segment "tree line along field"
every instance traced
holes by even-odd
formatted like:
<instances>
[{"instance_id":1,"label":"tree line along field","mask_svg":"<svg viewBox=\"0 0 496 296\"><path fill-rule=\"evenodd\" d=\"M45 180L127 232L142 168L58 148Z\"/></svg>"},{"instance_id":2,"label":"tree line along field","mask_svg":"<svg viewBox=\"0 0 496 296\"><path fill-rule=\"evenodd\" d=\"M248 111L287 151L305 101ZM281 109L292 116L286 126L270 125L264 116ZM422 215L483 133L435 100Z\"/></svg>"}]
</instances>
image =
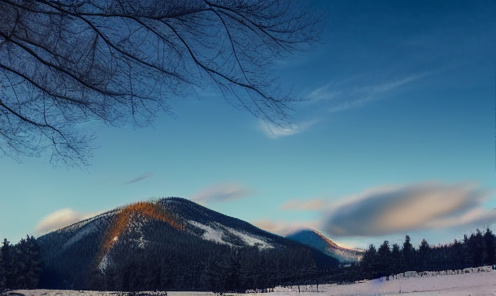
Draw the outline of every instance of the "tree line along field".
<instances>
[{"instance_id":1,"label":"tree line along field","mask_svg":"<svg viewBox=\"0 0 496 296\"><path fill-rule=\"evenodd\" d=\"M476 267L496 264L496 238L489 227L483 233L478 229L469 236L465 235L462 241L454 240L453 243L436 246L430 246L424 238L417 249L413 246L408 235L406 237L402 247L394 243L391 247L388 241L384 241L380 246L369 245L360 263L350 265L335 276L335 281L354 281L362 279L370 279L393 275L409 271L430 271L459 270L472 267Z\"/></svg>"},{"instance_id":2,"label":"tree line along field","mask_svg":"<svg viewBox=\"0 0 496 296\"><path fill-rule=\"evenodd\" d=\"M331 296L335 295L343 296L360 295L364 296L369 295L398 295L421 296L441 295L448 296L496 296L496 272L492 272L475 273L452 275L425 277L404 278L396 280L386 281L383 279L377 279L358 283L337 285L333 284L319 285L318 288L314 285L295 286L287 287L276 287L269 292L265 293L254 291L251 293L226 293L223 295L238 296L253 296L257 295L264 296L313 296L322 295ZM166 292L139 292L135 293L115 292L59 290L19 290L8 293L4 295L45 296L141 296L147 295L154 296L217 296L221 294L210 292L178 292L172 291Z\"/></svg>"},{"instance_id":3,"label":"tree line along field","mask_svg":"<svg viewBox=\"0 0 496 296\"><path fill-rule=\"evenodd\" d=\"M349 283L400 274L408 271L412 272L454 270L462 270L468 268L495 264L495 236L488 227L483 234L479 229L469 236L465 235L463 241L455 241L451 244L431 247L424 239L417 249L413 246L408 235L401 247L395 244L391 248L387 241L377 248L371 244L360 263L342 264L332 267L316 267L295 272L290 268L283 272L275 265L268 265L263 269L254 267L249 270L247 261L259 262L268 262L267 254L255 248L245 254L246 258L236 257L234 250L230 253L227 245L225 254L232 254L219 262L216 269L209 269L207 273L193 273L187 268L173 267L165 262L160 263L164 268L169 267L170 272L166 274L157 271L157 263L137 257L128 264L114 266L111 275L114 283L106 286L102 283L94 290L133 291L159 290L170 291L212 291L220 293L240 293L250 290L266 292L280 285L320 285L342 283ZM0 291L39 288L39 278L43 271L43 263L40 257L40 249L35 239L29 236L13 246L5 239L0 250ZM173 278L177 286L155 286L158 281L163 281L162 277ZM129 256L133 255L123 251L122 255ZM220 259L223 254L217 254ZM176 266L181 261L175 261ZM193 261L198 262L196 256ZM305 256L300 259L306 261ZM306 266L302 261L302 268ZM182 258L186 263L187 258Z\"/></svg>"}]
</instances>

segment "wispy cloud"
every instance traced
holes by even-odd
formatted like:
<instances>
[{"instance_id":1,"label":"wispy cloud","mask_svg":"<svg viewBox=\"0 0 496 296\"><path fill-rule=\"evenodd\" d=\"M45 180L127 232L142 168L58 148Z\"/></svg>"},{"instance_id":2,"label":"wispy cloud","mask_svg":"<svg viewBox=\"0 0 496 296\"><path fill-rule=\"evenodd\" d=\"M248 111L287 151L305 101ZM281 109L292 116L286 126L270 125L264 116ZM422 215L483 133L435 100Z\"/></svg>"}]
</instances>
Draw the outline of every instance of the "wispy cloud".
<instances>
[{"instance_id":1,"label":"wispy cloud","mask_svg":"<svg viewBox=\"0 0 496 296\"><path fill-rule=\"evenodd\" d=\"M332 81L308 92L306 96L307 100L307 107L318 104L318 109L317 113L322 113L329 114L362 107L372 102L386 98L389 94L420 80L425 77L432 74L432 72L420 72L407 75L386 79L377 78L375 74L366 75L362 74L344 80ZM261 120L258 121L258 128L265 133L266 136L275 139L289 136L304 132L316 124L322 121L321 119L311 119L279 125ZM322 115L318 116L313 116L313 118L322 118Z\"/></svg>"},{"instance_id":2,"label":"wispy cloud","mask_svg":"<svg viewBox=\"0 0 496 296\"><path fill-rule=\"evenodd\" d=\"M299 230L306 229L317 229L319 226L319 221L312 221L300 222L294 221L290 222L286 221L258 220L251 223L260 228L269 232L284 236L291 234Z\"/></svg>"},{"instance_id":3,"label":"wispy cloud","mask_svg":"<svg viewBox=\"0 0 496 296\"><path fill-rule=\"evenodd\" d=\"M227 183L218 185L208 188L202 190L190 198L193 201L204 204L212 202L222 202L229 201L241 198L246 196L252 194L252 190L246 189L242 185L234 183Z\"/></svg>"},{"instance_id":4,"label":"wispy cloud","mask_svg":"<svg viewBox=\"0 0 496 296\"><path fill-rule=\"evenodd\" d=\"M101 212L86 214L79 212L75 211L70 208L64 208L51 213L40 220L34 229L36 233L41 234L45 233L65 227L85 219L95 216Z\"/></svg>"},{"instance_id":5,"label":"wispy cloud","mask_svg":"<svg viewBox=\"0 0 496 296\"><path fill-rule=\"evenodd\" d=\"M124 183L123 185L126 185L138 182L148 178L151 178L153 175L153 173L149 172L144 174L143 174Z\"/></svg>"},{"instance_id":6,"label":"wispy cloud","mask_svg":"<svg viewBox=\"0 0 496 296\"><path fill-rule=\"evenodd\" d=\"M303 201L297 200L291 200L281 206L280 209L285 210L289 210L308 211L312 211L321 210L326 204L326 202L322 199L314 199L312 200L307 200Z\"/></svg>"},{"instance_id":7,"label":"wispy cloud","mask_svg":"<svg viewBox=\"0 0 496 296\"><path fill-rule=\"evenodd\" d=\"M446 185L436 182L429 182L405 186L380 187L365 191L358 195L345 198L325 214L324 228L328 234L336 236L378 236L404 232L404 231L438 228L445 228L466 225L496 222L496 211L483 208L482 203L488 199L491 194L489 190L483 190L470 183L463 183L451 185Z\"/></svg>"},{"instance_id":8,"label":"wispy cloud","mask_svg":"<svg viewBox=\"0 0 496 296\"><path fill-rule=\"evenodd\" d=\"M329 113L333 113L364 106L370 102L382 99L387 94L421 79L431 74L431 72L421 72L398 78L373 82L363 82L363 75L351 79L339 81L332 81L325 85L312 90L306 97L312 102L325 102L330 105L326 108Z\"/></svg>"},{"instance_id":9,"label":"wispy cloud","mask_svg":"<svg viewBox=\"0 0 496 296\"><path fill-rule=\"evenodd\" d=\"M258 125L261 130L269 137L274 139L282 137L289 136L306 131L313 125L317 123L317 120L305 121L298 123L291 123L284 125L280 126L272 123L263 121L264 120L259 120Z\"/></svg>"}]
</instances>

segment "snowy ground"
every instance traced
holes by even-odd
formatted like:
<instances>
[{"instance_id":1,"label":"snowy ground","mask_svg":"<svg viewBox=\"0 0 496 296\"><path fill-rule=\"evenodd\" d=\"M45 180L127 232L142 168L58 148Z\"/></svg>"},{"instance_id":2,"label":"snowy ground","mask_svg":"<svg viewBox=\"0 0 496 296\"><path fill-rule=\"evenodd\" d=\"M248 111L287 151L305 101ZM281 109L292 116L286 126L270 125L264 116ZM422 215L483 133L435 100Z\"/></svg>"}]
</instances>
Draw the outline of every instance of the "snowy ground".
<instances>
[{"instance_id":1,"label":"snowy ground","mask_svg":"<svg viewBox=\"0 0 496 296\"><path fill-rule=\"evenodd\" d=\"M427 296L436 295L459 296L496 296L496 271L481 273L438 276L418 278L406 278L389 281L379 279L362 283L347 285L320 285L318 293L315 286L300 286L301 291L299 294L297 287L288 288L276 287L272 293L256 294L237 294L227 293L226 296L231 295L290 296L297 296L338 295L342 296L349 295L403 295L414 296L418 295ZM115 292L68 291L42 290L20 290L15 292L28 296L95 296L99 295L104 296L116 296L121 293ZM167 296L212 296L217 294L205 292L168 292Z\"/></svg>"}]
</instances>

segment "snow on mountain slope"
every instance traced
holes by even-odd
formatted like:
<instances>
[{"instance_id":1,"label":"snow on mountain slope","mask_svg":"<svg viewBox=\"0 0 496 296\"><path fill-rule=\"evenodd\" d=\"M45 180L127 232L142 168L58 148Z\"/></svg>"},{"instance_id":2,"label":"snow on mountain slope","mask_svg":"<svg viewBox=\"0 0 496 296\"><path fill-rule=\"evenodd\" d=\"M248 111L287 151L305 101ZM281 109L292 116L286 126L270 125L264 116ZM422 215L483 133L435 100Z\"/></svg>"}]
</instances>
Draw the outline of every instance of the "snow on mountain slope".
<instances>
[{"instance_id":1,"label":"snow on mountain slope","mask_svg":"<svg viewBox=\"0 0 496 296\"><path fill-rule=\"evenodd\" d=\"M314 248L332 257L337 259L342 262L357 261L363 256L364 251L360 250L347 248L339 246L338 244L324 236L324 235L315 230L305 229L307 230L301 230L287 236L286 238L296 241Z\"/></svg>"},{"instance_id":2,"label":"snow on mountain slope","mask_svg":"<svg viewBox=\"0 0 496 296\"><path fill-rule=\"evenodd\" d=\"M226 228L228 229L226 230L242 239L247 245L251 246L255 246L259 248L260 249L270 249L275 247L260 237L255 236L247 233L243 233L230 228Z\"/></svg>"},{"instance_id":3,"label":"snow on mountain slope","mask_svg":"<svg viewBox=\"0 0 496 296\"><path fill-rule=\"evenodd\" d=\"M78 222L68 226L55 231L53 232L67 238L65 242L61 247L61 251L64 251L69 248L74 244L86 238L91 234L99 231L106 226L104 222L108 217L112 217L116 214L116 210L112 210Z\"/></svg>"},{"instance_id":4,"label":"snow on mountain slope","mask_svg":"<svg viewBox=\"0 0 496 296\"><path fill-rule=\"evenodd\" d=\"M93 225L89 225L85 227L80 227L80 230L75 233L70 239L66 241L62 247L62 251L68 248L75 243L76 243L88 235L95 231L97 231L97 228Z\"/></svg>"},{"instance_id":5,"label":"snow on mountain slope","mask_svg":"<svg viewBox=\"0 0 496 296\"><path fill-rule=\"evenodd\" d=\"M41 281L45 287L63 289L74 287L85 289L99 285L106 274L119 273L122 268L144 264L163 270L170 264L182 272L182 268L196 269L199 274L205 269L218 270L217 262L232 262L233 258L256 264L275 264L270 260L282 260L292 268L314 266L321 268L338 265L337 261L323 253L299 243L265 231L246 222L214 211L188 200L180 198L164 198L156 200L137 203L118 208L39 237L38 242L41 249L42 260L46 267ZM170 285L179 285L180 281L173 278ZM294 272L286 267L286 273ZM142 267L145 271L149 267Z\"/></svg>"},{"instance_id":6,"label":"snow on mountain slope","mask_svg":"<svg viewBox=\"0 0 496 296\"><path fill-rule=\"evenodd\" d=\"M201 236L203 239L211 241L222 244L225 244L231 246L233 245L228 242L224 241L222 238L224 234L224 232L218 229L215 229L207 225L202 224L195 221L188 221L188 223L195 227L196 227L203 230L205 232Z\"/></svg>"},{"instance_id":7,"label":"snow on mountain slope","mask_svg":"<svg viewBox=\"0 0 496 296\"><path fill-rule=\"evenodd\" d=\"M125 244L144 250L148 244L160 243L157 238L149 237L154 228L163 226L157 226L156 222L162 222L176 229L205 240L234 247L257 247L261 250L274 248L277 244L266 235L271 235L243 221L215 212L188 200L177 198L166 198L153 201L141 202L118 208L60 229L38 238L42 245L52 245L45 256L51 260L61 256L68 256L83 244L93 244L91 251L85 251L87 261L92 256L95 265L103 272L108 266L112 256L108 256L116 244Z\"/></svg>"},{"instance_id":8,"label":"snow on mountain slope","mask_svg":"<svg viewBox=\"0 0 496 296\"><path fill-rule=\"evenodd\" d=\"M204 239L209 240L217 243L224 244L235 247L227 238L230 236L234 236L249 246L255 246L261 249L270 249L275 247L265 239L259 236L239 231L236 230L218 223L212 223L211 222L212 226L205 225L195 221L186 221L191 225L204 231L203 235L200 236Z\"/></svg>"}]
</instances>

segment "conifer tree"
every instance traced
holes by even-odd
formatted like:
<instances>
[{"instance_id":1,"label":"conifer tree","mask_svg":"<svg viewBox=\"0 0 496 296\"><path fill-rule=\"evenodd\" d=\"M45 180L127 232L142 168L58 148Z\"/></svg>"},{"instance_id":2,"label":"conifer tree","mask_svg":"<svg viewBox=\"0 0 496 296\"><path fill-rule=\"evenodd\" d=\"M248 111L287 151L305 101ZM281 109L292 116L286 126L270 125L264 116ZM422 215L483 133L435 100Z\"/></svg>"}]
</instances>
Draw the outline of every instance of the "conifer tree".
<instances>
[{"instance_id":1,"label":"conifer tree","mask_svg":"<svg viewBox=\"0 0 496 296\"><path fill-rule=\"evenodd\" d=\"M27 236L26 239L21 239L16 245L12 246L6 238L0 250L0 291L6 289L32 289L37 288L42 268L40 250L35 238L31 236Z\"/></svg>"},{"instance_id":2,"label":"conifer tree","mask_svg":"<svg viewBox=\"0 0 496 296\"><path fill-rule=\"evenodd\" d=\"M394 245L393 243L391 254L392 261L391 270L392 274L397 274L403 270L401 270L402 264L401 251L399 245L395 243Z\"/></svg>"},{"instance_id":3,"label":"conifer tree","mask_svg":"<svg viewBox=\"0 0 496 296\"><path fill-rule=\"evenodd\" d=\"M457 240L455 239L453 244L451 248L452 250L451 254L453 267L451 268L456 269L461 269L463 265L463 247L461 243Z\"/></svg>"},{"instance_id":4,"label":"conifer tree","mask_svg":"<svg viewBox=\"0 0 496 296\"><path fill-rule=\"evenodd\" d=\"M488 226L487 228L484 235L484 239L486 247L487 253L487 264L492 265L496 264L496 248L495 237L490 228Z\"/></svg>"},{"instance_id":5,"label":"conifer tree","mask_svg":"<svg viewBox=\"0 0 496 296\"><path fill-rule=\"evenodd\" d=\"M21 288L25 288L27 284L27 279L28 259L26 258L27 248L27 244L25 239L21 239L13 248L15 260L14 267L13 275L14 280L14 284L11 288L19 289Z\"/></svg>"},{"instance_id":6,"label":"conifer tree","mask_svg":"<svg viewBox=\"0 0 496 296\"><path fill-rule=\"evenodd\" d=\"M473 252L472 252L470 240L468 239L467 235L464 235L464 237L462 247L463 268L472 267L474 264L474 259Z\"/></svg>"},{"instance_id":7,"label":"conifer tree","mask_svg":"<svg viewBox=\"0 0 496 296\"><path fill-rule=\"evenodd\" d=\"M5 238L3 242L3 244L0 250L0 251L2 255L1 268L3 271L4 277L5 279L3 287L5 289L10 289L14 287L14 255L13 248L9 241Z\"/></svg>"},{"instance_id":8,"label":"conifer tree","mask_svg":"<svg viewBox=\"0 0 496 296\"><path fill-rule=\"evenodd\" d=\"M482 266L487 260L488 256L485 241L481 232L479 229L476 229L476 235L472 234L471 237L474 254L474 265L477 266Z\"/></svg>"},{"instance_id":9,"label":"conifer tree","mask_svg":"<svg viewBox=\"0 0 496 296\"><path fill-rule=\"evenodd\" d=\"M6 287L6 280L4 268L3 259L1 249L0 251L0 292L2 292Z\"/></svg>"},{"instance_id":10,"label":"conifer tree","mask_svg":"<svg viewBox=\"0 0 496 296\"><path fill-rule=\"evenodd\" d=\"M370 278L375 277L374 276L377 271L377 252L375 246L371 243L363 256L361 264L362 270L363 275L367 278Z\"/></svg>"},{"instance_id":11,"label":"conifer tree","mask_svg":"<svg viewBox=\"0 0 496 296\"><path fill-rule=\"evenodd\" d=\"M391 273L391 251L389 245L389 243L386 239L381 245L378 250L377 253L378 264L378 268L380 275L378 276L383 276L390 275Z\"/></svg>"},{"instance_id":12,"label":"conifer tree","mask_svg":"<svg viewBox=\"0 0 496 296\"><path fill-rule=\"evenodd\" d=\"M431 257L430 251L430 247L428 243L425 239L423 239L419 247L419 259L417 263L419 270L429 270L431 269L430 262L430 255Z\"/></svg>"},{"instance_id":13,"label":"conifer tree","mask_svg":"<svg viewBox=\"0 0 496 296\"><path fill-rule=\"evenodd\" d=\"M412 265L414 257L415 250L410 242L410 237L407 235L406 235L404 243L403 242L402 255L403 259L407 268L410 269L412 268Z\"/></svg>"},{"instance_id":14,"label":"conifer tree","mask_svg":"<svg viewBox=\"0 0 496 296\"><path fill-rule=\"evenodd\" d=\"M31 289L37 288L42 269L41 255L41 251L36 239L32 236L27 236L26 242L27 246L25 256L27 262L26 287L24 288Z\"/></svg>"}]
</instances>

